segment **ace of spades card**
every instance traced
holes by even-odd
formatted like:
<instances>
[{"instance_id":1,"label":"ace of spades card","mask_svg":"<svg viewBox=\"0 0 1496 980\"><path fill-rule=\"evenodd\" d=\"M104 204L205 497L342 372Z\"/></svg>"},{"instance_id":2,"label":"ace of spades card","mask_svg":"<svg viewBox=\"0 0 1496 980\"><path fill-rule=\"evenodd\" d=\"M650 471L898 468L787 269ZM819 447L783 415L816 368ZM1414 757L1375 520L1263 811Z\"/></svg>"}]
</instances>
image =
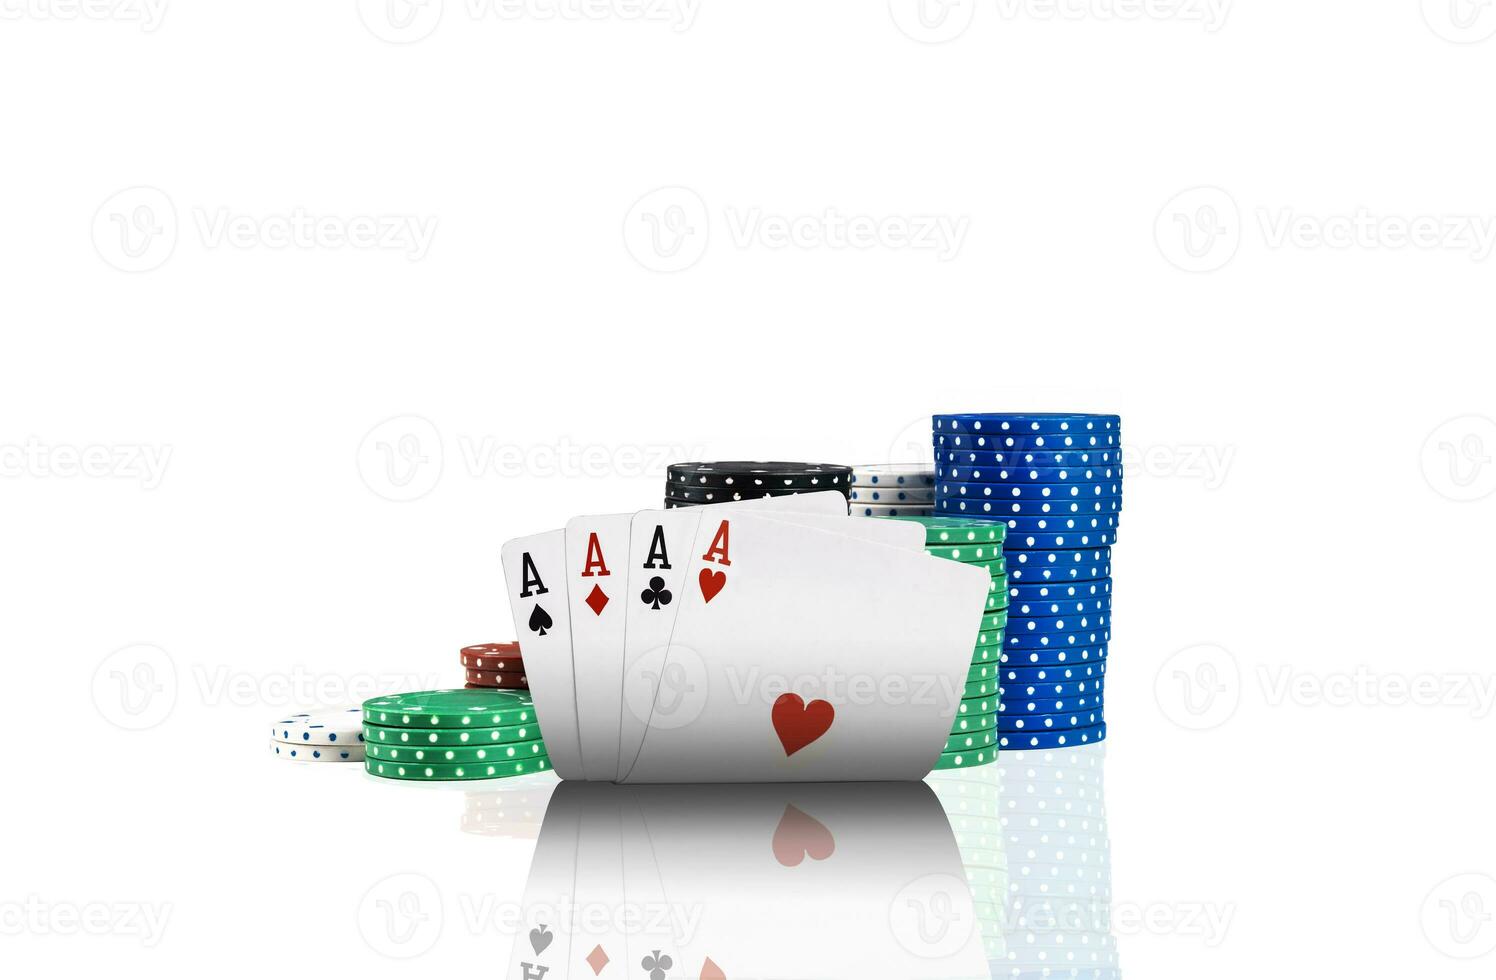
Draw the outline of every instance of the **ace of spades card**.
<instances>
[{"instance_id":1,"label":"ace of spades card","mask_svg":"<svg viewBox=\"0 0 1496 980\"><path fill-rule=\"evenodd\" d=\"M957 708L991 578L981 569L823 530L788 525L762 513L705 513L699 521L660 675L683 674L684 703L661 707L668 688L660 684L635 761L621 779L628 782L708 782L917 780L934 765Z\"/></svg>"}]
</instances>

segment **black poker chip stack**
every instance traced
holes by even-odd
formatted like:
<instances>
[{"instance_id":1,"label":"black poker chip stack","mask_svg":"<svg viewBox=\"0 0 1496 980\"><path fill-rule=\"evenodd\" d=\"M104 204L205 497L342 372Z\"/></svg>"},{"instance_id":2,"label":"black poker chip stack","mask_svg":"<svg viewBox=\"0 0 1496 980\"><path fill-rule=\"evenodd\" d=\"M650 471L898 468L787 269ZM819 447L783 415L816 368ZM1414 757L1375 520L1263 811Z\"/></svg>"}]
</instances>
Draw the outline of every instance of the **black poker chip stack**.
<instances>
[{"instance_id":1,"label":"black poker chip stack","mask_svg":"<svg viewBox=\"0 0 1496 980\"><path fill-rule=\"evenodd\" d=\"M831 490L850 496L852 480L852 467L838 464L773 461L676 462L667 468L665 508L682 507Z\"/></svg>"}]
</instances>

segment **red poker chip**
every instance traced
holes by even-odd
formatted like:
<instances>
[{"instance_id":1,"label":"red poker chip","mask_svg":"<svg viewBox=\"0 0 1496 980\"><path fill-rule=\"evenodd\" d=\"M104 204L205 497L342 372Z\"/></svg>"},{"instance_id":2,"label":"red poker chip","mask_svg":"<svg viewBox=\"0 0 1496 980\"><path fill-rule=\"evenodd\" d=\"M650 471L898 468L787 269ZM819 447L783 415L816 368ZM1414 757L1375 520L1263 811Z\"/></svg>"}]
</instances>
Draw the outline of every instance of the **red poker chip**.
<instances>
[{"instance_id":1,"label":"red poker chip","mask_svg":"<svg viewBox=\"0 0 1496 980\"><path fill-rule=\"evenodd\" d=\"M520 656L520 645L516 642L511 642L477 644L463 647L461 651L461 655L486 656L507 656L516 658Z\"/></svg>"},{"instance_id":2,"label":"red poker chip","mask_svg":"<svg viewBox=\"0 0 1496 980\"><path fill-rule=\"evenodd\" d=\"M504 672L485 670L467 669L466 674L467 685L475 685L490 688L517 689L528 690L528 682L524 674L517 672Z\"/></svg>"},{"instance_id":3,"label":"red poker chip","mask_svg":"<svg viewBox=\"0 0 1496 980\"><path fill-rule=\"evenodd\" d=\"M524 671L523 663L518 655L493 655L471 656L464 653L461 658L462 666L468 669L512 673Z\"/></svg>"}]
</instances>

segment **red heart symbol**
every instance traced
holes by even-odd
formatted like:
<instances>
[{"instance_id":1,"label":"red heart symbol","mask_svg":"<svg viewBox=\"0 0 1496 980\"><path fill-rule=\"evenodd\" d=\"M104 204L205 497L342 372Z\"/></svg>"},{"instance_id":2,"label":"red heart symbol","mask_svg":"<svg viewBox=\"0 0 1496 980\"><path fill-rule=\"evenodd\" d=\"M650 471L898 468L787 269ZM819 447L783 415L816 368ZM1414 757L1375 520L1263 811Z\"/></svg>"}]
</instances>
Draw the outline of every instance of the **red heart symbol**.
<instances>
[{"instance_id":1,"label":"red heart symbol","mask_svg":"<svg viewBox=\"0 0 1496 980\"><path fill-rule=\"evenodd\" d=\"M828 731L834 719L834 707L826 700L814 700L807 705L800 696L793 693L785 693L776 700L771 710L771 721L788 757L815 741Z\"/></svg>"},{"instance_id":2,"label":"red heart symbol","mask_svg":"<svg viewBox=\"0 0 1496 980\"><path fill-rule=\"evenodd\" d=\"M835 843L833 835L822 823L792 805L788 805L774 833L772 848L776 858L783 867L794 867L800 864L806 854L816 861L824 860L834 853Z\"/></svg>"},{"instance_id":3,"label":"red heart symbol","mask_svg":"<svg viewBox=\"0 0 1496 980\"><path fill-rule=\"evenodd\" d=\"M699 571L699 585L705 602L710 602L722 589L726 583L726 576L724 572L704 568Z\"/></svg>"}]
</instances>

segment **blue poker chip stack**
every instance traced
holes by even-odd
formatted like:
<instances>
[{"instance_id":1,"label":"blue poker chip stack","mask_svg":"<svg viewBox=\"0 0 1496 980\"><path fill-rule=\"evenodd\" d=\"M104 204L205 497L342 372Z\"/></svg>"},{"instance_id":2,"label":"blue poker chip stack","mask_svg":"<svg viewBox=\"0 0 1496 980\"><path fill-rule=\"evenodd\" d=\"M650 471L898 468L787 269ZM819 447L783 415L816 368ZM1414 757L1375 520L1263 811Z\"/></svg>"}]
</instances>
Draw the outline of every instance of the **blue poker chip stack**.
<instances>
[{"instance_id":1,"label":"blue poker chip stack","mask_svg":"<svg viewBox=\"0 0 1496 980\"><path fill-rule=\"evenodd\" d=\"M1111 613L1111 546L1115 542L1122 504L1120 417L1115 415L1040 413L965 413L932 416L936 472L934 507L937 515L1001 521L1008 526L1004 547L1009 583L1009 608L999 680L999 750L1064 748L1104 740L1106 733L1103 705Z\"/></svg>"}]
</instances>

